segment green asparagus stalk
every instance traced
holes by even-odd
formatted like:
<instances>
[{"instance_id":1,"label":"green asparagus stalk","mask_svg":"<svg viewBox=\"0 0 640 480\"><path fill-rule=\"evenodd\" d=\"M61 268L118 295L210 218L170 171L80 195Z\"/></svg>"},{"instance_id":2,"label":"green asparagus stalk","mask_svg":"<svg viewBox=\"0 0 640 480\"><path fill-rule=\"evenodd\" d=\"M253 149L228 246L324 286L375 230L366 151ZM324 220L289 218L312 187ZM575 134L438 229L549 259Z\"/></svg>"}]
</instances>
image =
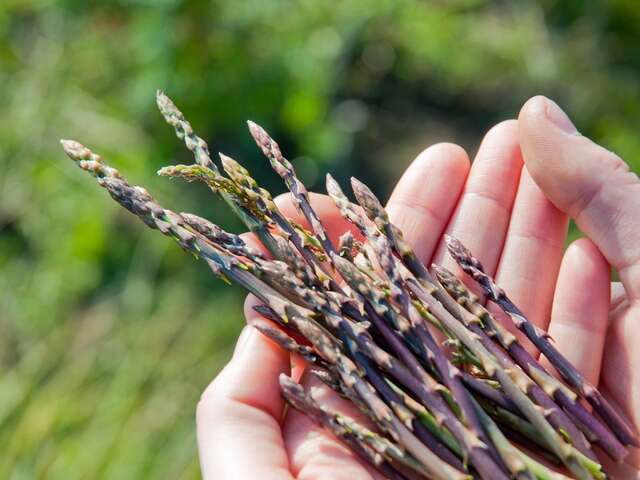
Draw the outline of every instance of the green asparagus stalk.
<instances>
[{"instance_id":1,"label":"green asparagus stalk","mask_svg":"<svg viewBox=\"0 0 640 480\"><path fill-rule=\"evenodd\" d=\"M252 135L263 152L269 159L274 169L285 181L293 195L294 201L299 209L304 215L312 227L314 232L321 242L326 252L330 253L332 258L335 253L335 248L329 239L319 218L311 206L306 189L296 176L295 171L289 161L284 158L277 143L268 135L264 129L253 122L249 122L249 127ZM472 410L469 415L473 415Z\"/></svg>"},{"instance_id":2,"label":"green asparagus stalk","mask_svg":"<svg viewBox=\"0 0 640 480\"><path fill-rule=\"evenodd\" d=\"M196 163L202 167L211 170L216 174L221 177L221 176L216 166L210 157L209 148L206 142L196 134L191 125L170 98L159 89L156 93L156 102L159 110L168 124L173 127L177 137L184 142L188 150L193 153ZM268 226L264 221L252 216L238 207L229 194L223 191L217 191L229 206L234 213L240 218L250 231L256 234L262 243L273 253L275 253L275 247L272 242L272 238L268 230Z\"/></svg>"},{"instance_id":3,"label":"green asparagus stalk","mask_svg":"<svg viewBox=\"0 0 640 480\"><path fill-rule=\"evenodd\" d=\"M420 286L425 294L432 295L435 300L441 301L445 298L444 307L454 301L429 275L425 268L415 266L420 263L411 249L403 242L401 234L390 222L386 213L375 195L362 183L352 178L353 188L359 203L382 232L387 232L387 236L399 246L398 250L404 258L410 258L408 265L414 265L412 270L418 272L423 278ZM582 434L568 417L558 409L554 402L539 388L532 382L528 382L529 388L556 425L565 431L569 431L573 442L575 442L585 454L595 458ZM449 315L459 319L463 318L456 304L456 308L447 308ZM504 365L514 365L503 355L501 359ZM497 349L489 348L490 353L494 355L500 354ZM480 328L474 323L467 326L473 329ZM452 315L452 311L458 315ZM486 342L483 346L487 346Z\"/></svg>"},{"instance_id":4,"label":"green asparagus stalk","mask_svg":"<svg viewBox=\"0 0 640 480\"><path fill-rule=\"evenodd\" d=\"M572 472L578 479L589 479L593 478L591 474L580 460L576 450L569 445L554 429L537 406L531 402L525 393L532 382L520 369L514 368L509 369L508 364L500 364L501 359L496 357L485 348L475 335L459 322L433 297L424 291L416 281L410 287L416 295L462 342L480 358L484 365L484 370L498 381L506 393L517 406L524 416L533 424L552 450Z\"/></svg>"},{"instance_id":5,"label":"green asparagus stalk","mask_svg":"<svg viewBox=\"0 0 640 480\"><path fill-rule=\"evenodd\" d=\"M484 272L482 264L455 238L449 236L445 239L450 253L464 271L474 279L482 288L487 297L503 309L512 320L515 326L526 335L577 392L588 401L610 427L621 442L627 445L640 446L634 433L621 416L593 385L586 381L582 375L557 349L550 341L548 334L537 327L514 305L503 290L497 286L494 280Z\"/></svg>"},{"instance_id":6,"label":"green asparagus stalk","mask_svg":"<svg viewBox=\"0 0 640 480\"><path fill-rule=\"evenodd\" d=\"M548 391L557 403L575 418L579 420L579 425L616 461L621 461L627 453L624 447L606 426L588 411L573 394L561 385L549 381L550 375L546 373L544 367L518 342L517 338L501 326L481 303L478 297L467 289L461 281L451 272L434 264L433 268L439 281L458 303L481 320L473 327L475 332L479 334L484 343L493 345L487 337L490 337L507 350L516 363L536 381L541 381L540 386L546 385ZM567 423L559 423L550 413L549 418L556 428L564 428L572 438L576 438L567 427ZM532 396L540 398L545 392L537 392ZM542 402L538 402L548 413L550 409ZM584 450L579 450L588 455Z\"/></svg>"},{"instance_id":7,"label":"green asparagus stalk","mask_svg":"<svg viewBox=\"0 0 640 480\"><path fill-rule=\"evenodd\" d=\"M415 471L422 473L424 470L418 462L395 444L358 424L353 420L328 409L320 407L312 397L304 392L301 386L282 373L279 379L282 393L287 402L297 409L309 416L317 424L326 428L344 442L362 458L377 468L387 477L392 480L401 480L406 478L392 466L397 462Z\"/></svg>"}]
</instances>

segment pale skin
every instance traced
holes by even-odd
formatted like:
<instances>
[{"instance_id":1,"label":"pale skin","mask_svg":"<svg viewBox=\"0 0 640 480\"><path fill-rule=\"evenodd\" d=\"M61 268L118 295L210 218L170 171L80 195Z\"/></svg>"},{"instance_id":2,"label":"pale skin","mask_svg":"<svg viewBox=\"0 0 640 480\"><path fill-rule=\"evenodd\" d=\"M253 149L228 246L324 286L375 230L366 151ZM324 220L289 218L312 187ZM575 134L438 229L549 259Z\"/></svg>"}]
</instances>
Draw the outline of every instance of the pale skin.
<instances>
[{"instance_id":1,"label":"pale skin","mask_svg":"<svg viewBox=\"0 0 640 480\"><path fill-rule=\"evenodd\" d=\"M444 232L457 236L483 263L485 267L532 321L549 331L559 349L622 410L636 430L640 429L640 220L640 182L619 157L578 134L570 120L555 103L543 97L534 97L524 105L517 120L504 121L487 132L472 165L463 149L453 144L436 144L421 153L398 182L386 206L391 217L425 263L437 262L458 272L443 243ZM317 389L325 401L361 419L348 405L302 372L303 367L250 325L263 320L251 308L256 299L248 297L245 308L246 323L230 362L205 390L197 410L197 432L203 479L374 479L383 478L359 461L344 445L295 410L285 410L277 380L280 373L293 374L308 388ZM334 238L350 227L324 195L312 195L312 204ZM640 479L640 451L632 449L624 464L612 465L602 458L613 478ZM569 217L573 218L585 236L564 249ZM284 214L303 222L287 195L277 199ZM610 267L618 272L621 283L610 283Z\"/></svg>"}]
</instances>

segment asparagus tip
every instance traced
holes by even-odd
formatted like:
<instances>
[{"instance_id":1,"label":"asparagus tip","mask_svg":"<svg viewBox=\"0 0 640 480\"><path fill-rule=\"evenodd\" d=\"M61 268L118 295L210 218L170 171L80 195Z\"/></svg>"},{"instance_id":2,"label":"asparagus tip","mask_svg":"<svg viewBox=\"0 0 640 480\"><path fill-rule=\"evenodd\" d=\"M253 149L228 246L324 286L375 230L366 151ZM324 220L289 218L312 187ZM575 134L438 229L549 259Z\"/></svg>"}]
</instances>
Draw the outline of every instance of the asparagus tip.
<instances>
[{"instance_id":1,"label":"asparagus tip","mask_svg":"<svg viewBox=\"0 0 640 480\"><path fill-rule=\"evenodd\" d=\"M368 199L375 198L375 196L369 187L357 178L352 176L350 180L353 191L357 198L363 197Z\"/></svg>"},{"instance_id":2,"label":"asparagus tip","mask_svg":"<svg viewBox=\"0 0 640 480\"><path fill-rule=\"evenodd\" d=\"M164 116L170 112L177 112L177 108L173 101L169 97L163 90L157 88L156 93L156 103L158 108Z\"/></svg>"},{"instance_id":3,"label":"asparagus tip","mask_svg":"<svg viewBox=\"0 0 640 480\"><path fill-rule=\"evenodd\" d=\"M452 280L455 276L451 271L435 263L432 263L431 266L432 271L435 272L436 275L439 280Z\"/></svg>"},{"instance_id":4,"label":"asparagus tip","mask_svg":"<svg viewBox=\"0 0 640 480\"><path fill-rule=\"evenodd\" d=\"M450 235L445 234L445 241L448 251L453 258L463 267L467 266L468 267L475 271L476 270L482 272L484 268L478 259L475 258L468 249L464 246L460 240Z\"/></svg>"},{"instance_id":5,"label":"asparagus tip","mask_svg":"<svg viewBox=\"0 0 640 480\"><path fill-rule=\"evenodd\" d=\"M274 140L270 137L263 127L248 119L247 124L251 135L258 146L262 151L264 155L271 159L272 157L281 156L281 154L277 145Z\"/></svg>"},{"instance_id":6,"label":"asparagus tip","mask_svg":"<svg viewBox=\"0 0 640 480\"><path fill-rule=\"evenodd\" d=\"M247 120L247 124L249 128L249 129L252 133L254 132L258 132L263 129L258 125L258 124L251 120Z\"/></svg>"},{"instance_id":7,"label":"asparagus tip","mask_svg":"<svg viewBox=\"0 0 640 480\"><path fill-rule=\"evenodd\" d=\"M180 170L181 165L171 165L169 166L165 166L161 168L156 172L158 176L172 177L177 175ZM183 166L181 167L185 167L187 166Z\"/></svg>"},{"instance_id":8,"label":"asparagus tip","mask_svg":"<svg viewBox=\"0 0 640 480\"><path fill-rule=\"evenodd\" d=\"M366 214L371 220L375 220L377 218L387 219L387 215L380 201L369 187L355 177L351 177L351 183L353 191L358 203L362 206Z\"/></svg>"},{"instance_id":9,"label":"asparagus tip","mask_svg":"<svg viewBox=\"0 0 640 480\"><path fill-rule=\"evenodd\" d=\"M270 138L266 131L258 124L251 120L247 120L247 123L250 133L256 142L261 146L269 143Z\"/></svg>"},{"instance_id":10,"label":"asparagus tip","mask_svg":"<svg viewBox=\"0 0 640 480\"><path fill-rule=\"evenodd\" d=\"M235 161L225 154L221 152L218 152L218 155L223 165L228 164L235 163Z\"/></svg>"},{"instance_id":11,"label":"asparagus tip","mask_svg":"<svg viewBox=\"0 0 640 480\"><path fill-rule=\"evenodd\" d=\"M279 384L281 388L283 395L295 406L301 404L306 397L302 386L296 382L290 377L284 373L279 374Z\"/></svg>"},{"instance_id":12,"label":"asparagus tip","mask_svg":"<svg viewBox=\"0 0 640 480\"><path fill-rule=\"evenodd\" d=\"M80 143L74 140L62 139L61 138L60 142L64 151L71 159L75 160L79 160L90 159L92 152L86 147Z\"/></svg>"},{"instance_id":13,"label":"asparagus tip","mask_svg":"<svg viewBox=\"0 0 640 480\"><path fill-rule=\"evenodd\" d=\"M336 197L343 198L344 194L341 188L338 183L335 179L331 174L327 173L326 176L326 190L328 194L332 197Z\"/></svg>"}]
</instances>

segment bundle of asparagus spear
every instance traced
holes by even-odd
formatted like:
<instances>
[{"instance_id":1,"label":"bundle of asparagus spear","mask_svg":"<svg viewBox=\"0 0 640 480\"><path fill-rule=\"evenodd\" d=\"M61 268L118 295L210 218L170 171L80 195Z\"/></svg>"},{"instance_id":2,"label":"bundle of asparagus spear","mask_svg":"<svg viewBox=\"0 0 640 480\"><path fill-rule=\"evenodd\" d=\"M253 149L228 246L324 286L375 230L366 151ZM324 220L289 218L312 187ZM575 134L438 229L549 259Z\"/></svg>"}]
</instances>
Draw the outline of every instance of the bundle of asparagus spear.
<instances>
[{"instance_id":1,"label":"bundle of asparagus spear","mask_svg":"<svg viewBox=\"0 0 640 480\"><path fill-rule=\"evenodd\" d=\"M156 98L160 111L195 158L195 164L161 168L159 175L202 181L222 197L265 247L257 250L241 238L196 215L165 210L143 187L130 185L119 172L77 141L62 140L66 154L99 182L119 204L205 262L217 276L240 285L260 299L259 313L273 322L258 325L259 330L283 348L306 359L308 370L370 418L368 427L323 404L290 377L280 376L283 398L331 432L389 479L431 478L441 480L474 478L489 479L602 479L607 477L594 452L594 446L618 463L625 457L627 445L639 446L637 438L618 413L593 385L588 384L543 331L536 328L484 271L480 262L455 238L447 237L448 251L489 300L495 303L556 369L561 378L554 377L483 305L483 301L452 273L434 264L429 269L418 259L373 193L361 182L352 178L353 204L329 174L325 188L343 216L353 224L358 235L347 232L335 243L330 239L291 163L283 156L277 143L259 126L249 121L250 134L290 191L296 206L308 222L308 228L286 219L271 198L238 162L221 154L222 171L213 163L207 146L168 97L159 91Z\"/></svg>"}]
</instances>

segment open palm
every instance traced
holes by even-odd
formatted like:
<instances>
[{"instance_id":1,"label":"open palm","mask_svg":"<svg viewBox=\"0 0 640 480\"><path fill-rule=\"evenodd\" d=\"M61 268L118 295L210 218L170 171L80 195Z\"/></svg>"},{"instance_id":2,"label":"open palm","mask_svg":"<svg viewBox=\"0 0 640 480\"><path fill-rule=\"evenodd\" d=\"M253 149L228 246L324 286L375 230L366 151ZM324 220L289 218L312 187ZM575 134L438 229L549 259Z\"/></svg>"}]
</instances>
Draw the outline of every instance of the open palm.
<instances>
[{"instance_id":1,"label":"open palm","mask_svg":"<svg viewBox=\"0 0 640 480\"><path fill-rule=\"evenodd\" d=\"M457 270L443 243L443 233L451 233L463 241L533 322L548 330L565 356L619 405L637 429L640 425L640 301L640 183L619 158L578 134L564 113L551 101L538 96L525 104L518 119L501 122L486 135L472 165L463 149L453 144L438 144L422 152L400 179L387 205L390 217L426 264L435 262ZM250 326L244 329L231 361L204 392L197 415L200 458L204 479L364 479L381 477L359 461L347 448L296 410L286 410L279 392L278 377L281 372L301 376L307 387L317 388L327 403L365 421L341 399L305 375L301 365ZM333 238L350 228L326 196L312 195L312 203ZM640 479L640 453L634 449L623 465L605 465L614 478ZM564 252L569 215L588 237L576 241ZM286 215L303 222L287 195L276 202ZM263 320L250 308L256 299L249 296L245 310L248 324ZM610 265L618 271L623 284L610 284Z\"/></svg>"}]
</instances>

